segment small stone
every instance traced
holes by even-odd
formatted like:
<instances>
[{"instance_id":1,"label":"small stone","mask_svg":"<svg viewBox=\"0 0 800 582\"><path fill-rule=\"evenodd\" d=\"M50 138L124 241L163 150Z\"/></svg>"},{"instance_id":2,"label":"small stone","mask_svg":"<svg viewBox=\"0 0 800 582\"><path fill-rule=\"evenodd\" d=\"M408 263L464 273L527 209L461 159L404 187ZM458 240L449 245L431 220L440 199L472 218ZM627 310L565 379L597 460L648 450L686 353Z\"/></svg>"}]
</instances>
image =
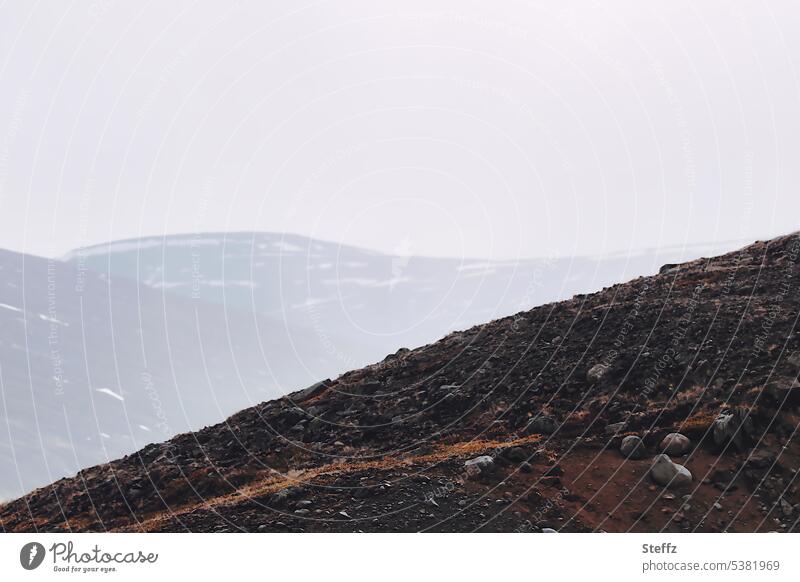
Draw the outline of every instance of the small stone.
<instances>
[{"instance_id":1,"label":"small stone","mask_svg":"<svg viewBox=\"0 0 800 582\"><path fill-rule=\"evenodd\" d=\"M515 462L521 462L526 460L527 456L524 450L520 447L510 447L506 452L505 457L509 460Z\"/></svg>"},{"instance_id":2,"label":"small stone","mask_svg":"<svg viewBox=\"0 0 800 582\"><path fill-rule=\"evenodd\" d=\"M481 473L491 471L494 466L494 461L492 457L487 455L483 455L469 460L464 463L465 468L469 476L475 476Z\"/></svg>"},{"instance_id":3,"label":"small stone","mask_svg":"<svg viewBox=\"0 0 800 582\"><path fill-rule=\"evenodd\" d=\"M591 384L595 384L601 381L606 372L608 368L605 364L596 364L587 371L586 376L587 381Z\"/></svg>"},{"instance_id":4,"label":"small stone","mask_svg":"<svg viewBox=\"0 0 800 582\"><path fill-rule=\"evenodd\" d=\"M529 434L552 434L556 432L558 428L558 424L554 418L546 415L536 415L527 425L523 431Z\"/></svg>"},{"instance_id":5,"label":"small stone","mask_svg":"<svg viewBox=\"0 0 800 582\"><path fill-rule=\"evenodd\" d=\"M733 471L725 469L716 469L710 478L713 485L718 489L725 491L738 489L734 482L737 474Z\"/></svg>"},{"instance_id":6,"label":"small stone","mask_svg":"<svg viewBox=\"0 0 800 582\"><path fill-rule=\"evenodd\" d=\"M128 488L127 494L126 496L128 500L134 500L142 496L142 489L138 487L133 487L129 489Z\"/></svg>"},{"instance_id":7,"label":"small stone","mask_svg":"<svg viewBox=\"0 0 800 582\"><path fill-rule=\"evenodd\" d=\"M644 457L646 453L644 443L640 437L634 435L630 435L623 438L620 447L620 452L626 457L632 459L640 459Z\"/></svg>"},{"instance_id":8,"label":"small stone","mask_svg":"<svg viewBox=\"0 0 800 582\"><path fill-rule=\"evenodd\" d=\"M561 481L559 477L555 476L544 476L539 479L539 484L540 482L543 486L552 487L561 487Z\"/></svg>"},{"instance_id":9,"label":"small stone","mask_svg":"<svg viewBox=\"0 0 800 582\"><path fill-rule=\"evenodd\" d=\"M368 487L360 487L353 490L352 496L356 499L365 499L371 496L375 492L374 488Z\"/></svg>"},{"instance_id":10,"label":"small stone","mask_svg":"<svg viewBox=\"0 0 800 582\"><path fill-rule=\"evenodd\" d=\"M542 533L557 533L557 531L555 529L547 527L541 529Z\"/></svg>"},{"instance_id":11,"label":"small stone","mask_svg":"<svg viewBox=\"0 0 800 582\"><path fill-rule=\"evenodd\" d=\"M664 438L661 442L661 448L667 455L674 456L679 456L685 454L689 449L691 445L691 441L685 436L679 433L670 433L664 437Z\"/></svg>"},{"instance_id":12,"label":"small stone","mask_svg":"<svg viewBox=\"0 0 800 582\"><path fill-rule=\"evenodd\" d=\"M281 508L285 506L287 502L289 495L289 490L283 490L272 494L269 498L268 505L273 508Z\"/></svg>"},{"instance_id":13,"label":"small stone","mask_svg":"<svg viewBox=\"0 0 800 582\"><path fill-rule=\"evenodd\" d=\"M745 465L749 468L758 469L767 469L773 466L777 462L777 457L775 454L768 451L760 450L752 452L745 461Z\"/></svg>"},{"instance_id":14,"label":"small stone","mask_svg":"<svg viewBox=\"0 0 800 582\"><path fill-rule=\"evenodd\" d=\"M560 476L564 474L564 470L558 465L553 465L553 466L546 470L544 474L547 476Z\"/></svg>"},{"instance_id":15,"label":"small stone","mask_svg":"<svg viewBox=\"0 0 800 582\"><path fill-rule=\"evenodd\" d=\"M753 422L746 411L736 410L721 413L715 420L712 426L713 430L713 437L714 441L717 445L721 445L729 441L735 445L740 450L743 448L745 439L753 434L754 430Z\"/></svg>"}]
</instances>

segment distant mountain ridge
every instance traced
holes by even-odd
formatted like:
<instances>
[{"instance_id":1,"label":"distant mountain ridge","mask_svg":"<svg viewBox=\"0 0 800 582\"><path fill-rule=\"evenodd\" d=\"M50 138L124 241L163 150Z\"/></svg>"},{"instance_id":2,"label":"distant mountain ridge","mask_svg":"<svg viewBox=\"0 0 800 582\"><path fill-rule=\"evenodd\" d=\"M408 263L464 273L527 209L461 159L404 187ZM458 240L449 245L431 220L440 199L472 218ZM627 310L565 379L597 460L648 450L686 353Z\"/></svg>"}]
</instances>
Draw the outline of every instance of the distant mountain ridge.
<instances>
[{"instance_id":1,"label":"distant mountain ridge","mask_svg":"<svg viewBox=\"0 0 800 582\"><path fill-rule=\"evenodd\" d=\"M360 248L293 235L271 233L245 232L188 234L127 240L79 249L62 258L70 263L82 264L109 277L125 277L154 288L267 315L301 327L341 337L361 336L374 350L348 358L351 365L362 365L402 346L411 347L433 341L447 331L459 329L545 303L596 290L631 277L656 273L662 264L697 258L707 245L608 257L544 258L515 261L497 261L388 255Z\"/></svg>"}]
</instances>

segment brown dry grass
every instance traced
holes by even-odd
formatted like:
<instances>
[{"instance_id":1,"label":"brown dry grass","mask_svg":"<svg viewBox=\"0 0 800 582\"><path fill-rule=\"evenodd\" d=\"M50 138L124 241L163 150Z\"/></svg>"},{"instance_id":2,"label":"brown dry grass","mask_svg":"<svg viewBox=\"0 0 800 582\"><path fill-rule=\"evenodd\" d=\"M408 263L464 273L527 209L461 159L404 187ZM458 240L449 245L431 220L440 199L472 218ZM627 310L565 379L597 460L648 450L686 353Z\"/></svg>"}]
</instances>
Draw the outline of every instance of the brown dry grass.
<instances>
[{"instance_id":1,"label":"brown dry grass","mask_svg":"<svg viewBox=\"0 0 800 582\"><path fill-rule=\"evenodd\" d=\"M138 524L122 527L118 531L146 531L154 529L159 525L178 516L187 514L197 510L210 510L225 506L230 506L280 491L287 488L310 483L319 478L368 470L385 470L439 462L537 442L541 439L541 435L531 435L506 441L496 440L475 440L440 446L433 452L417 456L390 457L369 461L353 461L333 463L314 468L281 474L268 475L243 487L232 493L223 495L150 516Z\"/></svg>"}]
</instances>

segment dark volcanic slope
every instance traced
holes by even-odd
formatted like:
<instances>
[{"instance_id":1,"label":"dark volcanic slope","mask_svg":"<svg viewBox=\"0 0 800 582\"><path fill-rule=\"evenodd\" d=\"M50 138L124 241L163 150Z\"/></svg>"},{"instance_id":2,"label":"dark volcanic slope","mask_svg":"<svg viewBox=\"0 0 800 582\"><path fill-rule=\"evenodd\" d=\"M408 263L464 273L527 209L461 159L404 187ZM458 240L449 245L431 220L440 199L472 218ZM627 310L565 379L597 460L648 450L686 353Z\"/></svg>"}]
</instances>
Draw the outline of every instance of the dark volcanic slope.
<instances>
[{"instance_id":1,"label":"dark volcanic slope","mask_svg":"<svg viewBox=\"0 0 800 582\"><path fill-rule=\"evenodd\" d=\"M662 273L452 334L434 344L411 351L402 350L382 362L288 397L242 411L221 424L144 449L119 461L88 469L0 508L0 520L5 531L101 530L192 531L540 531L546 527L568 531L789 531L798 529L798 425L800 342L797 331L800 236L794 234L717 258L662 269ZM663 436L679 431L691 439L687 452L672 457L691 471L693 481L679 490L655 486L648 473ZM625 435L640 435L647 450L640 460L625 459L618 448ZM487 455L479 470L465 470L465 461Z\"/></svg>"}]
</instances>

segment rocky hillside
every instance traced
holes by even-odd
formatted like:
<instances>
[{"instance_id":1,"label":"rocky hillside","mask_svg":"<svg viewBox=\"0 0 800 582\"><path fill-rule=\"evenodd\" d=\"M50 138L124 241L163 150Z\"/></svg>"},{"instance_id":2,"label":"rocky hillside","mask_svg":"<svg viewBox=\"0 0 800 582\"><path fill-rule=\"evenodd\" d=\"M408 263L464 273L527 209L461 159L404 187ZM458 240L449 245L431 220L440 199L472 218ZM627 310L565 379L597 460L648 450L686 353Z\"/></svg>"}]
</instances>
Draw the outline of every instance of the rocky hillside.
<instances>
[{"instance_id":1,"label":"rocky hillside","mask_svg":"<svg viewBox=\"0 0 800 582\"><path fill-rule=\"evenodd\" d=\"M662 267L661 273L451 334L436 343L413 350L401 350L378 363L238 413L223 423L152 446L115 462L87 469L0 508L0 522L5 531L718 531L797 531L800 503L798 421L800 417L800 336L796 328L800 307L800 235L793 234L716 258Z\"/></svg>"}]
</instances>

